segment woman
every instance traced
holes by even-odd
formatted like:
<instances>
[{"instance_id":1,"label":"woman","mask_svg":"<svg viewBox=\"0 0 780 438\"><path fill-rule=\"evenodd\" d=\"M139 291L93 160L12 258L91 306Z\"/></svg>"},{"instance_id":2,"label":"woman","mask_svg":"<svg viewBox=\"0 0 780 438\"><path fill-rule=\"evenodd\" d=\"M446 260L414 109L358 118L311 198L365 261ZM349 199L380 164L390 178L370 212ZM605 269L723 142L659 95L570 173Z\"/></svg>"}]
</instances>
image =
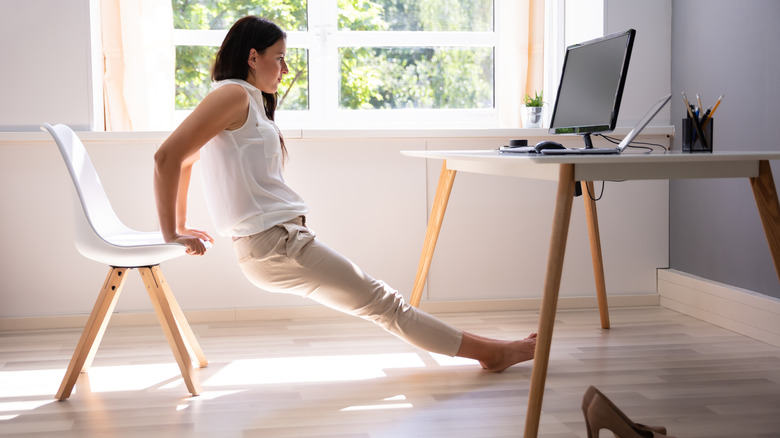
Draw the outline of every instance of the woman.
<instances>
[{"instance_id":1,"label":"woman","mask_svg":"<svg viewBox=\"0 0 780 438\"><path fill-rule=\"evenodd\" d=\"M277 87L288 70L285 62L286 35L278 26L261 18L250 16L238 20L230 30L216 56L212 74L216 87L165 141L155 155L155 194L161 230L166 241L185 245L189 254L199 255L205 252L204 241L214 241L207 233L186 227L186 200L193 162L200 159L207 202L212 218L220 234L232 237L242 272L257 286L269 291L295 293L340 311L370 320L413 345L432 352L475 359L487 370L500 372L512 365L533 358L536 334L519 341L500 341L462 332L407 304L399 293L364 273L352 263L317 240L305 224L306 205L301 198L284 183L282 172L286 151L280 132L274 123Z\"/></svg>"}]
</instances>

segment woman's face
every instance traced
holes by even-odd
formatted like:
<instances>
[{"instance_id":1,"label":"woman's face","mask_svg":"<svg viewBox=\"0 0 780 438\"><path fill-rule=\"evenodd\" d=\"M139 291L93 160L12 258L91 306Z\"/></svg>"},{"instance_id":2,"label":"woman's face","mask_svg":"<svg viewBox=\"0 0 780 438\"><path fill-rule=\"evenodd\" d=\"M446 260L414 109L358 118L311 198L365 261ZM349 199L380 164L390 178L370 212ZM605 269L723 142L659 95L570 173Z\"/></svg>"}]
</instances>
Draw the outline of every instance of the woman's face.
<instances>
[{"instance_id":1,"label":"woman's face","mask_svg":"<svg viewBox=\"0 0 780 438\"><path fill-rule=\"evenodd\" d=\"M263 53L259 53L254 49L250 50L248 62L250 68L248 74L247 81L262 91L266 93L272 94L276 92L283 76L289 72L285 61L286 49L286 42L284 38L280 38L277 42L266 49Z\"/></svg>"}]
</instances>

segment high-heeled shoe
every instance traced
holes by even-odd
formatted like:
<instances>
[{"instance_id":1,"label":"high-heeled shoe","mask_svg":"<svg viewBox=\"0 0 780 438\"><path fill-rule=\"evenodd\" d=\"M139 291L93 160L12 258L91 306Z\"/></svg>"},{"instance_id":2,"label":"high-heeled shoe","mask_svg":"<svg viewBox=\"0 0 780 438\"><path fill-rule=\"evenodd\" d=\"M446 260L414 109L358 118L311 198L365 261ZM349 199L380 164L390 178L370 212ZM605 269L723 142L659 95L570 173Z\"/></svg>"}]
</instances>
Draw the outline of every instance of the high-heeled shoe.
<instances>
[{"instance_id":1,"label":"high-heeled shoe","mask_svg":"<svg viewBox=\"0 0 780 438\"><path fill-rule=\"evenodd\" d=\"M598 438L600 429L609 429L617 438L674 438L666 435L666 427L657 427L634 423L595 387L590 386L583 396L582 407L587 429L588 438Z\"/></svg>"}]
</instances>

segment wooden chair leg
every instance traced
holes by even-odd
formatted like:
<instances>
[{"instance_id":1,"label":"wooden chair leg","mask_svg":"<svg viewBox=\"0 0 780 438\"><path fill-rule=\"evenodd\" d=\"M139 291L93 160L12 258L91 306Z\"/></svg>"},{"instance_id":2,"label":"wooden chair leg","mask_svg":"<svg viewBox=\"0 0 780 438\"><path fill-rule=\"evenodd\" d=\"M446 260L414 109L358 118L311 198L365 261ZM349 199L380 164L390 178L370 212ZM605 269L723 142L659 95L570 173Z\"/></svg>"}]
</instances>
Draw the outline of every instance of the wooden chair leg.
<instances>
[{"instance_id":1,"label":"wooden chair leg","mask_svg":"<svg viewBox=\"0 0 780 438\"><path fill-rule=\"evenodd\" d=\"M587 191L583 195L585 206L586 218L589 232L589 236L593 267L600 316L601 326L604 329L609 329L610 325L603 262L597 213L596 202L591 197L595 193L593 181L586 182Z\"/></svg>"},{"instance_id":2,"label":"wooden chair leg","mask_svg":"<svg viewBox=\"0 0 780 438\"><path fill-rule=\"evenodd\" d=\"M87 370L90 366L101 341L104 333L125 281L127 268L120 268L112 267L109 272L78 343L56 396L57 400L64 400L69 397L80 373Z\"/></svg>"},{"instance_id":3,"label":"wooden chair leg","mask_svg":"<svg viewBox=\"0 0 780 438\"><path fill-rule=\"evenodd\" d=\"M189 392L194 396L198 395L201 391L200 385L192 372L192 365L186 343L173 309L177 304L172 305L168 295L165 291L164 279L158 266L138 268L159 320L181 372L183 378ZM182 326L188 325L183 321Z\"/></svg>"},{"instance_id":4,"label":"wooden chair leg","mask_svg":"<svg viewBox=\"0 0 780 438\"><path fill-rule=\"evenodd\" d=\"M159 265L150 267L159 281L166 298L170 306L179 328L184 335L188 346L193 355L197 358L200 367L207 367L208 361L199 344L186 318L162 273Z\"/></svg>"}]
</instances>

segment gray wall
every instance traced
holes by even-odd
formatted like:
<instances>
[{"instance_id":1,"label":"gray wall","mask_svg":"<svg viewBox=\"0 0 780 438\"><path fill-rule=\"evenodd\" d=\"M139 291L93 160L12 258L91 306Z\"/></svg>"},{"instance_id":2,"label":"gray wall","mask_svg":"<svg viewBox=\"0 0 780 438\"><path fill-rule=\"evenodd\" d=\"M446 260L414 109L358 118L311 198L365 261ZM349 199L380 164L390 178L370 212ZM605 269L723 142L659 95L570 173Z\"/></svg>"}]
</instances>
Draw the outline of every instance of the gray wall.
<instances>
[{"instance_id":1,"label":"gray wall","mask_svg":"<svg viewBox=\"0 0 780 438\"><path fill-rule=\"evenodd\" d=\"M705 107L714 102L721 93L726 94L715 116L713 142L715 150L779 150L777 132L780 127L780 3L774 0L755 0L735 2L730 0L674 0L672 4L672 119L679 134L685 110L681 95L684 90L689 99L700 93ZM748 180L677 180L670 184L670 268L780 298L780 285L772 261ZM780 163L773 163L772 170L776 183L780 180ZM680 135L675 137L675 147L680 149Z\"/></svg>"}]
</instances>

